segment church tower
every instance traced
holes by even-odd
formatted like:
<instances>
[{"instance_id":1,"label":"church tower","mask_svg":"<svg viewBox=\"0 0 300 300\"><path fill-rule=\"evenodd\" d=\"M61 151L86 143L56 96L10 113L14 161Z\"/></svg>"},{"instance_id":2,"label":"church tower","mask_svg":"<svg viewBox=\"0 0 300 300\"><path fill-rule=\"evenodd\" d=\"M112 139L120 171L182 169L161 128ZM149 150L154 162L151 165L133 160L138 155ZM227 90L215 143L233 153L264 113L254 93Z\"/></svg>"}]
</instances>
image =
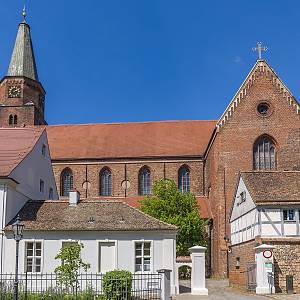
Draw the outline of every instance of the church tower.
<instances>
[{"instance_id":1,"label":"church tower","mask_svg":"<svg viewBox=\"0 0 300 300\"><path fill-rule=\"evenodd\" d=\"M31 37L30 28L26 21L26 12L24 8L23 13L23 20L19 25L16 39L7 74L0 82L0 127L22 127L28 125L42 125L46 124L44 117L45 91L42 85L39 81Z\"/></svg>"}]
</instances>

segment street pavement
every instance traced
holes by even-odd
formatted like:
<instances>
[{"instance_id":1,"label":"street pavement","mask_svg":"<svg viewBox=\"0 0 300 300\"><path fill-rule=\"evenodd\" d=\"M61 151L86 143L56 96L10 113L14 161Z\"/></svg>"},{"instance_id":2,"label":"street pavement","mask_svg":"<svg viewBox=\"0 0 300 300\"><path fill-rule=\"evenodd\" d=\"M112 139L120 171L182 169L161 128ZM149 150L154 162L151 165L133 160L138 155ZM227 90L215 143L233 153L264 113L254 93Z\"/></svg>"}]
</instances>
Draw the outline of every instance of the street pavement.
<instances>
[{"instance_id":1,"label":"street pavement","mask_svg":"<svg viewBox=\"0 0 300 300\"><path fill-rule=\"evenodd\" d=\"M292 295L278 294L274 295L262 296L247 292L247 291L231 287L230 288L228 284L228 280L220 280L208 279L206 283L208 288L209 296L192 296L188 294L190 291L190 281L180 281L181 286L180 289L182 294L178 295L172 299L181 300L225 300L270 300L274 299L287 300L300 300L300 295Z\"/></svg>"}]
</instances>

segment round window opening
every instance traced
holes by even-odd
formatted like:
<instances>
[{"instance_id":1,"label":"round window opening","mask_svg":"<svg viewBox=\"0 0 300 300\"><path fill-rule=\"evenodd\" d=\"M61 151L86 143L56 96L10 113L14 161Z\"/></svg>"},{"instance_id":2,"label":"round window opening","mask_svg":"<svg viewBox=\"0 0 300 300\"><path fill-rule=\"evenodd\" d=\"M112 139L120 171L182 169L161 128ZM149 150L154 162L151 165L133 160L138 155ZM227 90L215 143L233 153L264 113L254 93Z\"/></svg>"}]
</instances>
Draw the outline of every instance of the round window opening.
<instances>
[{"instance_id":1,"label":"round window opening","mask_svg":"<svg viewBox=\"0 0 300 300\"><path fill-rule=\"evenodd\" d=\"M257 110L260 115L265 116L269 114L270 109L270 105L268 103L262 102L264 103L260 103L257 107Z\"/></svg>"}]
</instances>

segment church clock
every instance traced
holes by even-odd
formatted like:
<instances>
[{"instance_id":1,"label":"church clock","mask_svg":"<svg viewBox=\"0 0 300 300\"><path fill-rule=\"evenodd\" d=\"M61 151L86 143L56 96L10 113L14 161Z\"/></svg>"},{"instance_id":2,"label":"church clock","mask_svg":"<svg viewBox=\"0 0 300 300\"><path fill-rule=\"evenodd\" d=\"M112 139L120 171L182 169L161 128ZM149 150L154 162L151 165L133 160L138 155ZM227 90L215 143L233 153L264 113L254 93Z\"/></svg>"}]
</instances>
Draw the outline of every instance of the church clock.
<instances>
[{"instance_id":1,"label":"church clock","mask_svg":"<svg viewBox=\"0 0 300 300\"><path fill-rule=\"evenodd\" d=\"M11 86L10 88L9 86L8 93L9 98L17 98L21 97L21 88L18 86Z\"/></svg>"}]
</instances>

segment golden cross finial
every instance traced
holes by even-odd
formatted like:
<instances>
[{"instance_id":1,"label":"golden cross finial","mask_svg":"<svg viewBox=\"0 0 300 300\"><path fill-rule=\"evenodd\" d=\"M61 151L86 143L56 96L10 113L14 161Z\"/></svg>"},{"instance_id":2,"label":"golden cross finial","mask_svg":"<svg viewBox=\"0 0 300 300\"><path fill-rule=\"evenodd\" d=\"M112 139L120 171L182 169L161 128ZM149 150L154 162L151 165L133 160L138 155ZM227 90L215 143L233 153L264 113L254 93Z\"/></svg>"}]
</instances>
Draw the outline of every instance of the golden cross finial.
<instances>
[{"instance_id":1,"label":"golden cross finial","mask_svg":"<svg viewBox=\"0 0 300 300\"><path fill-rule=\"evenodd\" d=\"M262 51L266 51L265 52L269 49L265 46L263 46L262 42L257 42L257 46L252 48L253 51L257 51L258 53L258 58L261 59L262 59Z\"/></svg>"}]
</instances>

